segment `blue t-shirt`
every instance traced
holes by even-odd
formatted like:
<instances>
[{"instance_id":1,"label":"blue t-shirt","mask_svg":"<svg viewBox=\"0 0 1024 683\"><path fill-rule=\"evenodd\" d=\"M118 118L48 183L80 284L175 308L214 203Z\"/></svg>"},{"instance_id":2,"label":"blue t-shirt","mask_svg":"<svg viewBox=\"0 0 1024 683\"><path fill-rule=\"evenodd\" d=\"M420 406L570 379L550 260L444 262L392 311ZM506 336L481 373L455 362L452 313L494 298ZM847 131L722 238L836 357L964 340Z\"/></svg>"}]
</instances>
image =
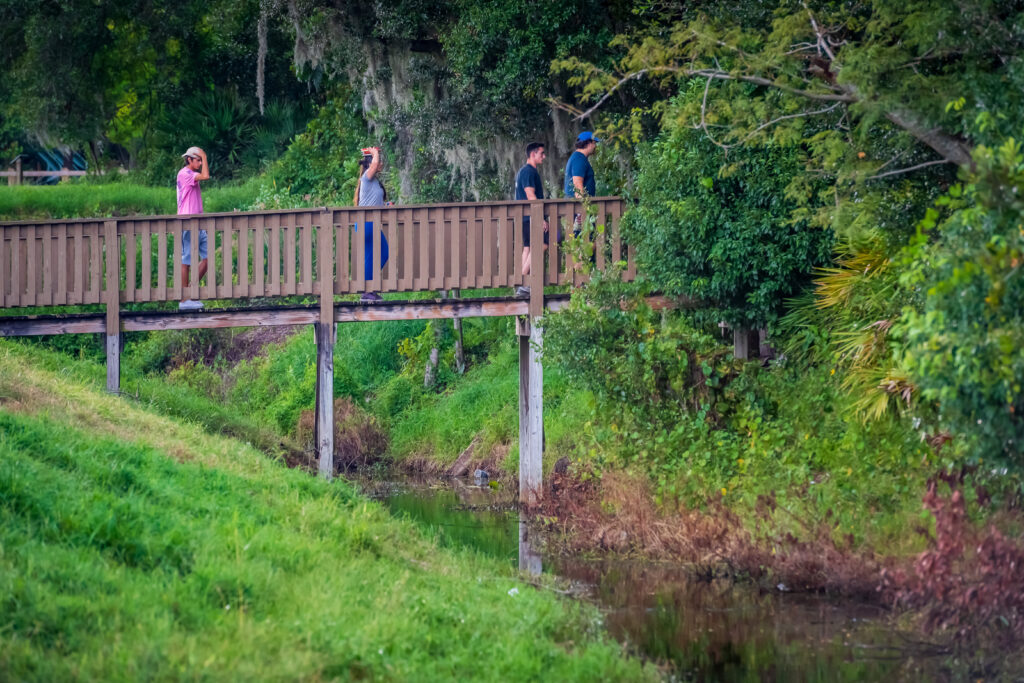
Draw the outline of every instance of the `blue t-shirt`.
<instances>
[{"instance_id":1,"label":"blue t-shirt","mask_svg":"<svg viewBox=\"0 0 1024 683\"><path fill-rule=\"evenodd\" d=\"M529 200L524 189L528 187L533 187L535 191L535 195L537 199L544 199L544 192L541 178L537 169L533 166L529 164L524 164L517 174L515 186L515 200Z\"/></svg>"},{"instance_id":2,"label":"blue t-shirt","mask_svg":"<svg viewBox=\"0 0 1024 683\"><path fill-rule=\"evenodd\" d=\"M582 177L584 188L589 196L595 196L596 192L594 172L587 156L579 151L575 151L570 157L565 169L565 174L564 189L566 197L571 198L575 198L575 190L572 178L576 176Z\"/></svg>"}]
</instances>

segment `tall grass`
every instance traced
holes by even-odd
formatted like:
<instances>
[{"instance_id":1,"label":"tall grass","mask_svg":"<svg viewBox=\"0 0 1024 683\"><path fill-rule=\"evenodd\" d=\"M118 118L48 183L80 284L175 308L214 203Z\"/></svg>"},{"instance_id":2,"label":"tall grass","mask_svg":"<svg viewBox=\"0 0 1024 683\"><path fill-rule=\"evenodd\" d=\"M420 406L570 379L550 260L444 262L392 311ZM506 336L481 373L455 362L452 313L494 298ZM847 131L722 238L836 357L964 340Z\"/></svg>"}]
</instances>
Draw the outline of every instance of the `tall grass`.
<instances>
[{"instance_id":1,"label":"tall grass","mask_svg":"<svg viewBox=\"0 0 1024 683\"><path fill-rule=\"evenodd\" d=\"M176 213L176 195L172 176L165 187L146 186L122 182L99 184L72 182L49 186L45 185L0 186L0 220L22 220L144 215L167 215ZM211 212L242 210L252 205L259 191L258 180L253 179L243 185L218 185L213 179L203 186L204 211Z\"/></svg>"},{"instance_id":2,"label":"tall grass","mask_svg":"<svg viewBox=\"0 0 1024 683\"><path fill-rule=\"evenodd\" d=\"M4 342L0 346L0 669L12 680L317 680L332 679L441 680L639 680L652 674L621 655L619 648L594 634L595 612L520 583L497 563L473 553L443 550L407 524L392 520L380 506L361 499L343 482L327 483L272 463L250 447L153 414L57 372L36 367Z\"/></svg>"}]
</instances>

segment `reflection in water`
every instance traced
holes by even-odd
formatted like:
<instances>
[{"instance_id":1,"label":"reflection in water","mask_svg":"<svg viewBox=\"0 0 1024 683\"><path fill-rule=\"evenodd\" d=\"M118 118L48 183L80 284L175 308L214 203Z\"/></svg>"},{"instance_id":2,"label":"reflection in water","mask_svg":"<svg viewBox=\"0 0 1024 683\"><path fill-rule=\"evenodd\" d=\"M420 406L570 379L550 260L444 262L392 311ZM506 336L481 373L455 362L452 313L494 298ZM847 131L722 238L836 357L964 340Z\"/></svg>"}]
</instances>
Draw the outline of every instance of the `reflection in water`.
<instances>
[{"instance_id":1,"label":"reflection in water","mask_svg":"<svg viewBox=\"0 0 1024 683\"><path fill-rule=\"evenodd\" d=\"M529 538L530 533L525 518L520 517L518 525L519 527L519 570L533 576L539 576L542 572L542 563L540 554L531 546Z\"/></svg>"},{"instance_id":2,"label":"reflection in water","mask_svg":"<svg viewBox=\"0 0 1024 683\"><path fill-rule=\"evenodd\" d=\"M637 653L660 663L674 680L725 681L759 681L950 680L944 659L917 643L919 637L896 630L876 607L834 601L820 596L761 592L756 586L722 580L702 581L682 566L618 560L590 561L561 556L546 558L547 570L586 588L584 594L603 607L607 631ZM518 513L514 493L472 485L469 481L407 480L400 483L365 482L364 490L400 515L406 515L437 535L442 546L474 548L534 576L542 571L541 555L531 546L528 526Z\"/></svg>"}]
</instances>

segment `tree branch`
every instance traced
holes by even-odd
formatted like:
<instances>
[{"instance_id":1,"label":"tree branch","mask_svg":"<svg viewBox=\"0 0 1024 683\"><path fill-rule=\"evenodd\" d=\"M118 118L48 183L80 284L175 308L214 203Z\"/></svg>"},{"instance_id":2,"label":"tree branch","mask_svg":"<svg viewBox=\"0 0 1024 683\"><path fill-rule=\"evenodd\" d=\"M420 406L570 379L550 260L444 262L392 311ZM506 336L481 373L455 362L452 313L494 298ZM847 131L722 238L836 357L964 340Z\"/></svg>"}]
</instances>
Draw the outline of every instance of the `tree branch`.
<instances>
[{"instance_id":1,"label":"tree branch","mask_svg":"<svg viewBox=\"0 0 1024 683\"><path fill-rule=\"evenodd\" d=\"M762 130L770 126L783 120L795 118L807 117L826 113L835 109L842 103L838 102L829 107L815 111L809 112L800 112L793 114L781 116L771 120L761 125L736 144L741 144L745 142Z\"/></svg>"},{"instance_id":2,"label":"tree branch","mask_svg":"<svg viewBox=\"0 0 1024 683\"><path fill-rule=\"evenodd\" d=\"M757 76L735 75L723 71L690 70L682 72L688 75L710 77L722 80L736 80L771 87L812 100L829 101L844 103L854 103L860 101L855 95L848 93L821 93L795 88L777 83L767 78Z\"/></svg>"},{"instance_id":3,"label":"tree branch","mask_svg":"<svg viewBox=\"0 0 1024 683\"><path fill-rule=\"evenodd\" d=\"M868 180L877 179L885 177L909 172L936 165L954 163L947 159L939 159L909 167L895 170L871 176L865 179Z\"/></svg>"},{"instance_id":4,"label":"tree branch","mask_svg":"<svg viewBox=\"0 0 1024 683\"><path fill-rule=\"evenodd\" d=\"M926 129L912 112L904 110L887 112L885 116L891 122L910 133L913 137L930 147L946 160L955 164L973 167L972 148L966 141L961 138L950 135L938 128Z\"/></svg>"}]
</instances>

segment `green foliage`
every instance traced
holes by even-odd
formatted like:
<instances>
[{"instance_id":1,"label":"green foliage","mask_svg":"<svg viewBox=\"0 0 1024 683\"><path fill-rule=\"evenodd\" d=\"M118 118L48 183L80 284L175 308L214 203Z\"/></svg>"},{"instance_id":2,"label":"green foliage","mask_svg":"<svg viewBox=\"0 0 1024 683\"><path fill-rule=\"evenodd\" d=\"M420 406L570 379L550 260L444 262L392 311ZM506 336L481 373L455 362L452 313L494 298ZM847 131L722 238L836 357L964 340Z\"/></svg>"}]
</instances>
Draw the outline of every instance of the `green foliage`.
<instances>
[{"instance_id":1,"label":"green foliage","mask_svg":"<svg viewBox=\"0 0 1024 683\"><path fill-rule=\"evenodd\" d=\"M899 358L926 401L936 406L938 426L968 440L971 462L995 462L1019 471L1024 467L1024 316L1024 279L1020 276L1024 255L1024 199L1024 158L1019 141L1009 137L999 148L979 147L975 154L976 170L966 174L966 183L954 185L920 223L918 235L907 249L901 281L904 286L921 292L921 306L905 308L896 330L902 341Z\"/></svg>"},{"instance_id":2,"label":"green foliage","mask_svg":"<svg viewBox=\"0 0 1024 683\"><path fill-rule=\"evenodd\" d=\"M222 88L199 93L187 99L178 107L166 110L158 124L157 146L164 152L155 156L156 168L149 173L159 172L171 157L180 160L181 151L176 148L196 145L206 150L211 168L211 176L219 180L225 180L258 172L268 163L278 157L293 137L300 132L306 117L299 105L294 102L275 99L268 102L264 114L260 115L252 103L239 95L236 88Z\"/></svg>"},{"instance_id":3,"label":"green foliage","mask_svg":"<svg viewBox=\"0 0 1024 683\"><path fill-rule=\"evenodd\" d=\"M577 297L567 310L546 319L545 357L562 366L595 395L601 413L620 410L627 425L649 425L652 429L671 428L682 415L693 412L711 421L723 411L721 391L734 373L729 362L727 348L705 333L690 326L684 318L664 316L655 312L614 275L592 280L585 297Z\"/></svg>"},{"instance_id":4,"label":"green foliage","mask_svg":"<svg viewBox=\"0 0 1024 683\"><path fill-rule=\"evenodd\" d=\"M235 84L252 82L254 28L261 4L255 1L186 2L172 8L134 0L97 3L79 0L48 6L16 0L0 6L0 51L4 86L0 86L0 116L20 122L19 139L51 145L59 144L88 149L90 160L98 165L105 156L130 169L140 164L154 173L172 156L178 156L190 143L179 138L159 139L157 124L169 114L183 125L175 132L180 135L193 131L198 121L174 117L197 100ZM289 73L291 38L285 34L285 22L271 21L268 25L268 47L264 67L266 96L291 100L305 89ZM211 164L233 172L235 160L210 157ZM254 108L255 92L245 94L246 107ZM271 125L269 117L258 124L265 128Z\"/></svg>"},{"instance_id":5,"label":"green foliage","mask_svg":"<svg viewBox=\"0 0 1024 683\"><path fill-rule=\"evenodd\" d=\"M738 327L759 328L773 323L786 301L808 283L812 268L827 263L832 244L831 232L792 217L797 205L785 196L787 186L804 168L799 150L772 145L732 150L728 154L712 143L704 133L693 129L674 116L690 99L702 96L700 90L692 90L669 106L660 138L639 150L635 191L641 202L624 217L624 234L636 247L640 268L660 292L691 298L711 323L721 320Z\"/></svg>"},{"instance_id":6,"label":"green foliage","mask_svg":"<svg viewBox=\"0 0 1024 683\"><path fill-rule=\"evenodd\" d=\"M268 175L275 189L286 194L301 196L307 194L315 195L321 204L351 205L359 172L358 163L361 158L359 149L367 144L366 124L361 115L357 100L347 88L339 88L317 112L304 131L295 138L283 156L270 170Z\"/></svg>"}]
</instances>

